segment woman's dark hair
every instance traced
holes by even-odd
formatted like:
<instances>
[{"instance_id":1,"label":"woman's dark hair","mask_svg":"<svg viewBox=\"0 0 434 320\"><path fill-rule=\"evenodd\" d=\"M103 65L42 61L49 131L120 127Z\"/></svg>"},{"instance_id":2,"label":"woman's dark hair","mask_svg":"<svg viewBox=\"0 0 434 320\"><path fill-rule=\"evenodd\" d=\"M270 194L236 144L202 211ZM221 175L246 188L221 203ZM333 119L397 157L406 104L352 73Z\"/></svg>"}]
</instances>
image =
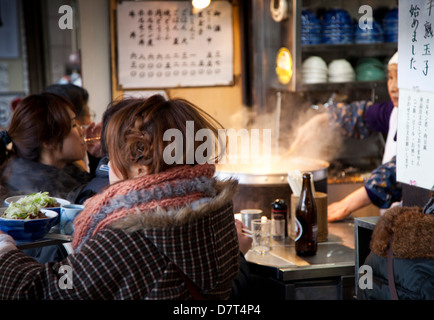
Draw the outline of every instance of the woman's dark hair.
<instances>
[{"instance_id":1,"label":"woman's dark hair","mask_svg":"<svg viewBox=\"0 0 434 320\"><path fill-rule=\"evenodd\" d=\"M187 122L192 120L194 127L193 138L200 129L209 129L217 139L219 128L223 128L221 124L204 111L188 101L183 99L176 99L166 100L162 95L155 95L146 99L130 98L113 104L111 108L117 109L111 116L104 129L103 136L110 160L118 170L124 179L128 178L128 171L132 164L138 164L146 166L149 174L158 173L180 164L165 162L164 153L166 147L174 141L164 141L164 133L171 129L179 130L182 135L182 143L183 147L181 163L186 165L186 147L191 141L187 142L189 135L187 131ZM193 149L194 153L203 142L194 140ZM192 164L198 164L195 158Z\"/></svg>"},{"instance_id":2,"label":"woman's dark hair","mask_svg":"<svg viewBox=\"0 0 434 320\"><path fill-rule=\"evenodd\" d=\"M67 84L54 84L47 87L43 92L49 93L53 93L61 96L65 98L70 101L73 105L76 116L77 121L81 123L83 122L82 119L89 115L89 110L87 106L89 97L88 91L81 87L69 83Z\"/></svg>"},{"instance_id":3,"label":"woman's dark hair","mask_svg":"<svg viewBox=\"0 0 434 320\"><path fill-rule=\"evenodd\" d=\"M0 143L2 146L0 149L0 163L3 163L12 155L32 161L39 161L41 147L43 143L61 146L64 139L69 133L71 129L71 118L68 112L68 107L72 112L74 109L71 103L61 96L49 93L42 93L28 96L21 101L13 114L7 133L12 142L12 150L8 150L1 139Z\"/></svg>"}]
</instances>

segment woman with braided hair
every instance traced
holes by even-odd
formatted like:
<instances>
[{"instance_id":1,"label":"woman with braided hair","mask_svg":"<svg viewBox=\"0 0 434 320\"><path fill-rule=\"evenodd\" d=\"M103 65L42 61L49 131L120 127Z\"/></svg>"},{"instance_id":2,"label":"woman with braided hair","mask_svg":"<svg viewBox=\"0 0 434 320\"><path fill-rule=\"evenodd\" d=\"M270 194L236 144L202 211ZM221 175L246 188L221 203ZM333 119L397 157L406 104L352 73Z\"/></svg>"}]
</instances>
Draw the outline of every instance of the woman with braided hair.
<instances>
[{"instance_id":1,"label":"woman with braided hair","mask_svg":"<svg viewBox=\"0 0 434 320\"><path fill-rule=\"evenodd\" d=\"M194 124L193 137L200 130L205 129L217 136L219 124L199 108L184 99L167 100L158 94L146 99L130 99L119 102L125 105L112 114L104 131L110 170L110 185L86 201L84 209L75 220L75 230L73 244L75 252L59 263L42 265L26 257L10 243L7 235L0 235L0 299L225 299L229 298L233 281L239 272L239 248L232 204L237 185L235 180L219 181L214 178L215 168L213 161L201 162L194 157L192 164L185 161L168 162L164 155L166 148L174 141L163 138L170 128L182 132L183 146L192 143L194 155L202 145L189 140L187 121ZM59 280L63 273L56 272L63 266L69 266L73 275L73 287L66 290L59 287ZM187 160L187 149L182 149L181 158Z\"/></svg>"}]
</instances>

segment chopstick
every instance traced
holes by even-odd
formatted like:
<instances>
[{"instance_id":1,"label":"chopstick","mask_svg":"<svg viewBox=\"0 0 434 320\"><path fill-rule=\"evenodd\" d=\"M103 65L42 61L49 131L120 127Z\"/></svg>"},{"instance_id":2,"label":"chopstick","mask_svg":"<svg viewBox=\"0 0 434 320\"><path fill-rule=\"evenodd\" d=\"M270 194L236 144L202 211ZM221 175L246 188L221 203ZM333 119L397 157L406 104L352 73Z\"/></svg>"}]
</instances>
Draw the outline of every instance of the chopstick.
<instances>
[{"instance_id":1,"label":"chopstick","mask_svg":"<svg viewBox=\"0 0 434 320\"><path fill-rule=\"evenodd\" d=\"M102 138L99 137L93 137L89 138L85 138L85 142L98 141Z\"/></svg>"},{"instance_id":2,"label":"chopstick","mask_svg":"<svg viewBox=\"0 0 434 320\"><path fill-rule=\"evenodd\" d=\"M242 228L242 234L248 237L253 238L253 234L251 230L244 228Z\"/></svg>"}]
</instances>

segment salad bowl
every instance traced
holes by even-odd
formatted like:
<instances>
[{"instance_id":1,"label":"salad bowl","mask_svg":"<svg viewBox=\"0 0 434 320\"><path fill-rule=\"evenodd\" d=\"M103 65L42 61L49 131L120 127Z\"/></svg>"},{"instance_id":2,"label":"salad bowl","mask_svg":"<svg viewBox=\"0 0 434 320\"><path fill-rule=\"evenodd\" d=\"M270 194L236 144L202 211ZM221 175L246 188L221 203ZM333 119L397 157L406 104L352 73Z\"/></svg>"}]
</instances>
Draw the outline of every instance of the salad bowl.
<instances>
[{"instance_id":1,"label":"salad bowl","mask_svg":"<svg viewBox=\"0 0 434 320\"><path fill-rule=\"evenodd\" d=\"M60 208L62 205L71 204L68 200L55 197L50 197L56 200L58 204L61 204L59 206L53 207L45 207L48 209L56 212L60 214ZM14 196L6 198L4 201L5 206L8 207L12 203L17 202L21 199L29 195L17 195L19 196Z\"/></svg>"},{"instance_id":2,"label":"salad bowl","mask_svg":"<svg viewBox=\"0 0 434 320\"><path fill-rule=\"evenodd\" d=\"M45 218L27 219L15 219L7 218L3 217L4 211L8 208L4 207L0 209L0 230L14 238L14 240L25 241L32 241L37 240L43 238L56 223L59 214L53 210L41 209L40 210L45 216Z\"/></svg>"}]
</instances>

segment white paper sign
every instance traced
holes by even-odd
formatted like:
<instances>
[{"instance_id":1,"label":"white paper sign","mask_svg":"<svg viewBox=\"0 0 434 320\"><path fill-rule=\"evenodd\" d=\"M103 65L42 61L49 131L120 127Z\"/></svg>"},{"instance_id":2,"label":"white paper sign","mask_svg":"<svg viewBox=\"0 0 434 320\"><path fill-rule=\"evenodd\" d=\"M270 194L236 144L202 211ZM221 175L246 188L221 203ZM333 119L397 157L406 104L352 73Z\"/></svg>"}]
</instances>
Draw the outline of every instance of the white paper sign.
<instances>
[{"instance_id":1,"label":"white paper sign","mask_svg":"<svg viewBox=\"0 0 434 320\"><path fill-rule=\"evenodd\" d=\"M399 110L398 127L397 168L397 180L407 184L429 189L433 188L434 180L434 172L433 168L434 158L434 92L415 92L414 90L400 89L399 96Z\"/></svg>"},{"instance_id":2,"label":"white paper sign","mask_svg":"<svg viewBox=\"0 0 434 320\"><path fill-rule=\"evenodd\" d=\"M123 1L117 5L117 35L118 73L119 85L124 89L156 88L229 85L233 84L233 52L232 7L231 3L227 1L212 1L210 6L197 14L192 13L191 1Z\"/></svg>"},{"instance_id":3,"label":"white paper sign","mask_svg":"<svg viewBox=\"0 0 434 320\"><path fill-rule=\"evenodd\" d=\"M432 169L434 161L434 60L434 0L399 0L399 36L398 43L399 61L398 68L399 108L397 137L398 141L397 154L397 181L431 190L434 186L434 170Z\"/></svg>"},{"instance_id":4,"label":"white paper sign","mask_svg":"<svg viewBox=\"0 0 434 320\"><path fill-rule=\"evenodd\" d=\"M410 89L424 91L433 91L434 75L434 1L430 0L399 0L399 39L398 43L399 61L399 71L398 84L399 88Z\"/></svg>"}]
</instances>

